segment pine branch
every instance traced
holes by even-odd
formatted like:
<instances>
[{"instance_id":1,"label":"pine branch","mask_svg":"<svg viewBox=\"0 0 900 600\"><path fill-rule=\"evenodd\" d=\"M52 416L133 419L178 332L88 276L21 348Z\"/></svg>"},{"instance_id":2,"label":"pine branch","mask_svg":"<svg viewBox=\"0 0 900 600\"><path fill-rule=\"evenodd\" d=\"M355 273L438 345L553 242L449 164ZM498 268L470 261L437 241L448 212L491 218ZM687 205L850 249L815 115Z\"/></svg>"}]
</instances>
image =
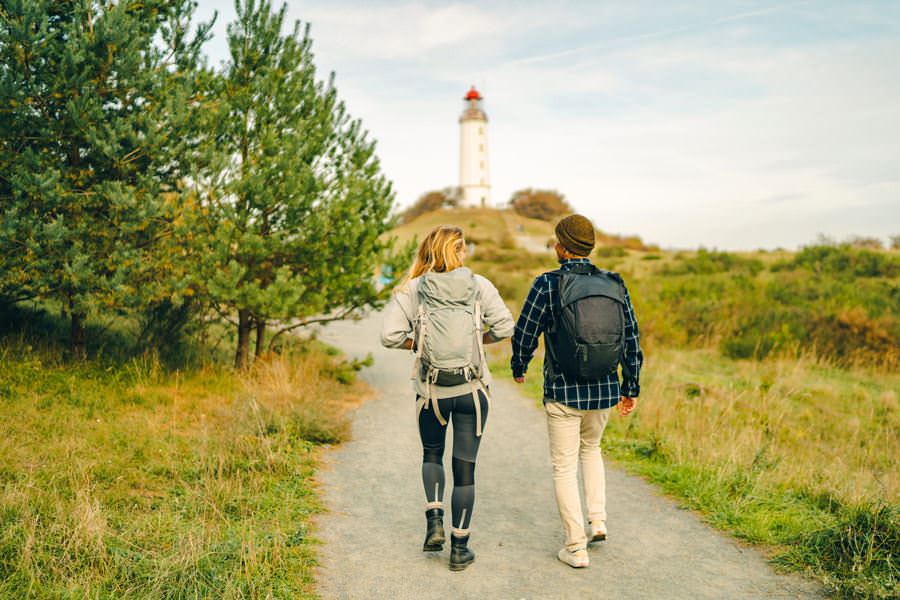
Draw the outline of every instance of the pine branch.
<instances>
[{"instance_id":1,"label":"pine branch","mask_svg":"<svg viewBox=\"0 0 900 600\"><path fill-rule=\"evenodd\" d=\"M276 332L272 337L268 345L268 350L271 351L277 338L283 334L299 328L314 324L322 324L346 319L358 307L348 307L343 311L336 315L308 319L283 328Z\"/></svg>"},{"instance_id":2,"label":"pine branch","mask_svg":"<svg viewBox=\"0 0 900 600\"><path fill-rule=\"evenodd\" d=\"M218 313L221 318L230 324L235 326L239 324L235 321L222 310L217 303L213 301L211 304L212 308Z\"/></svg>"},{"instance_id":3,"label":"pine branch","mask_svg":"<svg viewBox=\"0 0 900 600\"><path fill-rule=\"evenodd\" d=\"M36 292L16 297L12 297L4 296L0 295L0 303L9 306L25 301L30 300L37 298L40 295Z\"/></svg>"}]
</instances>

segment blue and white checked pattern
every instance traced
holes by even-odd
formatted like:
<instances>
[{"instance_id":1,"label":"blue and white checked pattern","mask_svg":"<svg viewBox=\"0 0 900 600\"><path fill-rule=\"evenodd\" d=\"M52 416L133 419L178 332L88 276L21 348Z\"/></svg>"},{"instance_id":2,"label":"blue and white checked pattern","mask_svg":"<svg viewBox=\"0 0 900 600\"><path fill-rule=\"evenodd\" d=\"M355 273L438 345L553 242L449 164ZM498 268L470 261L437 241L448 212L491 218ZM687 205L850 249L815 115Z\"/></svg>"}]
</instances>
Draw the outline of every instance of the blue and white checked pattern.
<instances>
[{"instance_id":1,"label":"blue and white checked pattern","mask_svg":"<svg viewBox=\"0 0 900 600\"><path fill-rule=\"evenodd\" d=\"M578 409L591 410L615 406L620 400L620 396L637 397L640 391L639 378L643 357L639 342L638 326L629 295L626 288L624 359L623 371L626 375L621 383L617 374L611 374L597 380L582 382L568 382L562 373L551 376L548 366L549 357L545 357L544 372L544 397ZM513 353L510 366L516 378L524 375L537 347L540 335L550 326L552 311L559 311L559 298L558 294L559 276L553 273L545 273L537 277L528 295L516 325L512 340ZM589 258L563 260L561 270L570 270L572 265L580 263L590 263Z\"/></svg>"}]
</instances>

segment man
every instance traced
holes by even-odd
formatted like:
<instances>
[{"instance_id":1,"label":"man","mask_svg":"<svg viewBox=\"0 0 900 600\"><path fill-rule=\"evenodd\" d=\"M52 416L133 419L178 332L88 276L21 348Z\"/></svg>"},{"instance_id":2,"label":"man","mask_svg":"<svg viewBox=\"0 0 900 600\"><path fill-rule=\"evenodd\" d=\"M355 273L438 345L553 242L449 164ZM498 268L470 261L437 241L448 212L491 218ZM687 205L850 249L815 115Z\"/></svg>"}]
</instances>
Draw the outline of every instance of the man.
<instances>
[{"instance_id":1,"label":"man","mask_svg":"<svg viewBox=\"0 0 900 600\"><path fill-rule=\"evenodd\" d=\"M558 555L560 560L575 568L588 567L587 543L606 539L605 476L600 447L600 441L612 407L618 405L621 416L634 411L639 393L639 375L643 357L639 344L638 327L627 289L618 274L597 270L588 258L595 245L595 232L592 223L582 215L571 215L557 223L555 249L561 266L559 270L545 273L536 278L523 307L512 339L513 351L511 366L516 382L522 384L542 332L545 337L546 356L544 362L544 405L547 418L555 492L566 540ZM567 310L581 310L581 321L596 320L600 322L610 314L612 322L620 324L619 329L594 327L594 331L611 331L616 342L584 348L583 341L565 337L572 325L562 326L561 282L564 278ZM580 456L590 527L589 538L585 531L577 480L577 464ZM581 308L573 301L573 289L589 290L581 294L594 297L579 300ZM576 362L575 355L585 364L599 356L590 369ZM620 384L617 368L620 363L624 373ZM603 347L615 347L615 355L608 351L603 355ZM575 344L583 344L574 353ZM600 292L590 292L591 285Z\"/></svg>"}]
</instances>

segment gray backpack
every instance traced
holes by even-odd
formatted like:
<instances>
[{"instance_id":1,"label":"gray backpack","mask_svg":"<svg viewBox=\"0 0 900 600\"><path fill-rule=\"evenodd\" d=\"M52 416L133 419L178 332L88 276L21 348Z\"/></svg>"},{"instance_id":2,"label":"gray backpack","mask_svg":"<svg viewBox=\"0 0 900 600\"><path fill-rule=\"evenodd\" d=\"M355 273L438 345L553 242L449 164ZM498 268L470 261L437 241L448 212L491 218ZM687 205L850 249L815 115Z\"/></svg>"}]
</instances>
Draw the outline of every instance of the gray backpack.
<instances>
[{"instance_id":1,"label":"gray backpack","mask_svg":"<svg viewBox=\"0 0 900 600\"><path fill-rule=\"evenodd\" d=\"M482 341L483 330L479 287L473 273L465 267L444 273L427 273L421 276L417 288L418 307L415 324L415 343L417 377L429 385L429 402L433 404L438 419L442 424L446 423L439 411L434 397L433 386L455 386L467 383L471 385L477 414L477 434L481 434L480 403L477 397L478 390L486 391L481 381L485 359Z\"/></svg>"}]
</instances>

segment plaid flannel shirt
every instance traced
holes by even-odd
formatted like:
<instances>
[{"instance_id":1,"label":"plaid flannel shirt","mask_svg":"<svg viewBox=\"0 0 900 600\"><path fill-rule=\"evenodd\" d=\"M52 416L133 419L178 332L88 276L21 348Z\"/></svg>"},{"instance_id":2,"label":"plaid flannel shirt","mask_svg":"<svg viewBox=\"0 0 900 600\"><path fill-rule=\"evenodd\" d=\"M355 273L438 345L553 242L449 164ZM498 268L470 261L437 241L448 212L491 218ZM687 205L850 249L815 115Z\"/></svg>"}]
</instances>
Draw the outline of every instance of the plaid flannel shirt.
<instances>
[{"instance_id":1,"label":"plaid flannel shirt","mask_svg":"<svg viewBox=\"0 0 900 600\"><path fill-rule=\"evenodd\" d=\"M628 374L620 384L619 375L615 373L593 381L569 382L563 373L554 374L549 366L549 357L544 358L544 397L578 409L589 410L607 408L617 405L621 396L637 397L640 391L639 378L643 357L639 342L638 324L626 288L625 295L625 331L623 372ZM511 367L514 377L520 377L524 375L538 345L539 336L549 328L552 314L559 311L559 276L553 273L545 273L537 277L528 295L516 325L512 340L513 352L511 362ZM561 270L570 270L571 266L578 263L590 263L589 259L565 259L561 265Z\"/></svg>"}]
</instances>

